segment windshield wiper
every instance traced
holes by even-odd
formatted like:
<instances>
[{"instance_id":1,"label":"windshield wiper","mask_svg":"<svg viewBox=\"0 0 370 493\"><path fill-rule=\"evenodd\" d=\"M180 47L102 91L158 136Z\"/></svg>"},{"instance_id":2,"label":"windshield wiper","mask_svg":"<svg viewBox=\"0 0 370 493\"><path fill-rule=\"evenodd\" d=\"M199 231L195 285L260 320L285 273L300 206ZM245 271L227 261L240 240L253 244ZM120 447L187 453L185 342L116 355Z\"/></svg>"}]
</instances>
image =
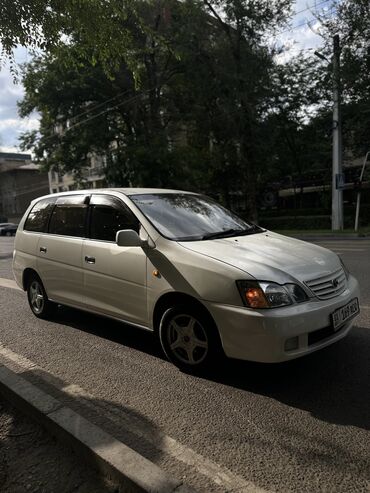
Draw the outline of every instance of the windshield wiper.
<instances>
[{"instance_id":1,"label":"windshield wiper","mask_svg":"<svg viewBox=\"0 0 370 493\"><path fill-rule=\"evenodd\" d=\"M215 239L220 238L225 238L234 236L238 236L251 234L264 231L259 227L255 225L251 225L251 227L246 229L237 229L233 228L217 232L209 233L206 234L201 237L201 240Z\"/></svg>"},{"instance_id":2,"label":"windshield wiper","mask_svg":"<svg viewBox=\"0 0 370 493\"><path fill-rule=\"evenodd\" d=\"M221 238L225 237L232 236L236 233L242 232L244 230L239 230L232 228L234 229L229 229L217 232L209 233L206 234L201 237L201 240L205 240L212 239Z\"/></svg>"}]
</instances>

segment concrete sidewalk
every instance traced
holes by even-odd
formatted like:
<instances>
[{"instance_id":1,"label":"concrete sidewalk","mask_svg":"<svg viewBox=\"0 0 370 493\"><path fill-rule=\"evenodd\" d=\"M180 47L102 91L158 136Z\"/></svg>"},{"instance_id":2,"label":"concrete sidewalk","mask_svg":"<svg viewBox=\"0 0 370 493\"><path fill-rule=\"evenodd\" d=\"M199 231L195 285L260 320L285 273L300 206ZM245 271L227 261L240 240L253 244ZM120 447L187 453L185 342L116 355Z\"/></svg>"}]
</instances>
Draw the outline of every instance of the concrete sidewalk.
<instances>
[{"instance_id":1,"label":"concrete sidewalk","mask_svg":"<svg viewBox=\"0 0 370 493\"><path fill-rule=\"evenodd\" d=\"M3 362L0 366L0 394L10 403L37 422L63 445L69 447L76 453L75 462L81 458L103 477L112 482L120 493L175 493L194 493L193 489L171 475L165 472L152 462L129 447L60 401L23 378L12 370ZM101 481L102 487L97 490L85 490L93 493L110 491L108 486ZM29 484L21 490L10 489L9 493L28 491L33 487ZM51 488L42 491L49 492L57 492L76 491L65 488L58 491Z\"/></svg>"},{"instance_id":2,"label":"concrete sidewalk","mask_svg":"<svg viewBox=\"0 0 370 493\"><path fill-rule=\"evenodd\" d=\"M55 440L38 424L24 415L0 397L0 489L2 493L114 493L115 488L102 478L91 468L79 459L72 451Z\"/></svg>"}]
</instances>

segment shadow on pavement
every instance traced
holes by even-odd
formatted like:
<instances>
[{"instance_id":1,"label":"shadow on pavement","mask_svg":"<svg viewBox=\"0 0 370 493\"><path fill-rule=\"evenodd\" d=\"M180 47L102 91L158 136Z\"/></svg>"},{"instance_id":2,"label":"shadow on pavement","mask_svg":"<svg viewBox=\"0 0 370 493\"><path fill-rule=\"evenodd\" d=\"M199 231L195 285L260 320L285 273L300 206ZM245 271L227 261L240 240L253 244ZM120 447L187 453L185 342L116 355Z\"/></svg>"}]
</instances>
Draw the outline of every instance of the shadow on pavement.
<instances>
[{"instance_id":1,"label":"shadow on pavement","mask_svg":"<svg viewBox=\"0 0 370 493\"><path fill-rule=\"evenodd\" d=\"M58 400L64 405L105 431L109 435L101 436L103 442L99 443L99 435L94 436L94 448L103 449L109 445L107 438L113 437L153 462L162 455L160 448L162 437L156 425L137 411L131 408L106 399L100 399L87 393L78 387L65 382L61 378L51 374L43 369L26 370L18 375ZM95 469L100 470L102 466L93 458L88 462L95 464Z\"/></svg>"},{"instance_id":2,"label":"shadow on pavement","mask_svg":"<svg viewBox=\"0 0 370 493\"><path fill-rule=\"evenodd\" d=\"M293 407L307 411L319 419L331 423L343 425L350 425L369 430L370 426L370 330L365 327L355 326L346 338L324 349L310 355L289 362L277 364L263 364L234 360L225 360L218 369L202 377L215 382L272 398ZM77 310L62 307L53 322L69 326L115 342L161 359L165 359L156 337L151 333L130 327L124 324Z\"/></svg>"},{"instance_id":3,"label":"shadow on pavement","mask_svg":"<svg viewBox=\"0 0 370 493\"><path fill-rule=\"evenodd\" d=\"M285 363L267 365L233 360L228 360L222 370L210 376L211 380L233 387L267 396L293 407L307 411L319 419L331 423L354 426L368 430L370 429L370 332L368 328L360 327L354 327L348 336L339 342L308 356Z\"/></svg>"},{"instance_id":4,"label":"shadow on pavement","mask_svg":"<svg viewBox=\"0 0 370 493\"><path fill-rule=\"evenodd\" d=\"M153 333L143 329L139 329L117 321L101 316L92 314L75 309L62 306L58 308L57 314L53 318L53 323L65 325L94 335L111 341L146 353L159 358L165 359L160 346L159 342Z\"/></svg>"},{"instance_id":5,"label":"shadow on pavement","mask_svg":"<svg viewBox=\"0 0 370 493\"><path fill-rule=\"evenodd\" d=\"M91 468L85 466L76 455L72 454L68 447L61 446L33 420L24 415L0 397L0 487L2 493L46 492L61 493L113 493L117 491L114 485L110 485L96 474Z\"/></svg>"}]
</instances>

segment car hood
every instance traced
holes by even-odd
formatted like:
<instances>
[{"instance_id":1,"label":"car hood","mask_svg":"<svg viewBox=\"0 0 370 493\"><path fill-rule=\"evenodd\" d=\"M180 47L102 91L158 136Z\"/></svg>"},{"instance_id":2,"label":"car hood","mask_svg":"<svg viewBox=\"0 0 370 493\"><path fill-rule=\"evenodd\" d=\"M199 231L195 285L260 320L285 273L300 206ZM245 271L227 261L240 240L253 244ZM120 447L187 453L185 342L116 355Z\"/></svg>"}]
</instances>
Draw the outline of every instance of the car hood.
<instances>
[{"instance_id":1,"label":"car hood","mask_svg":"<svg viewBox=\"0 0 370 493\"><path fill-rule=\"evenodd\" d=\"M181 246L185 248L228 264L241 270L258 280L265 280L283 283L295 280L303 282L331 273L341 267L340 261L337 255L331 251L313 244L267 231L262 233L236 237L199 241L178 242Z\"/></svg>"}]
</instances>

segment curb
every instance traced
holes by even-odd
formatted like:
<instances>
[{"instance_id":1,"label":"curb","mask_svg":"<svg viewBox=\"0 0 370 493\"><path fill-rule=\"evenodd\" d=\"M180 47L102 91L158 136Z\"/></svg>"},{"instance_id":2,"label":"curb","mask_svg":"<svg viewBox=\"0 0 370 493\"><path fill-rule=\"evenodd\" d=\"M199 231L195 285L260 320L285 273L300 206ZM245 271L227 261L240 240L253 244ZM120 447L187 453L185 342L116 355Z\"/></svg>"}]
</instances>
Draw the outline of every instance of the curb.
<instances>
[{"instance_id":1,"label":"curb","mask_svg":"<svg viewBox=\"0 0 370 493\"><path fill-rule=\"evenodd\" d=\"M145 492L152 493L196 493L193 489L185 485L180 481L171 477L159 467L60 402L24 379L1 363L0 368L0 394L23 413L27 413L49 432L84 458L102 476L107 478L118 486L120 492L129 493Z\"/></svg>"}]
</instances>

